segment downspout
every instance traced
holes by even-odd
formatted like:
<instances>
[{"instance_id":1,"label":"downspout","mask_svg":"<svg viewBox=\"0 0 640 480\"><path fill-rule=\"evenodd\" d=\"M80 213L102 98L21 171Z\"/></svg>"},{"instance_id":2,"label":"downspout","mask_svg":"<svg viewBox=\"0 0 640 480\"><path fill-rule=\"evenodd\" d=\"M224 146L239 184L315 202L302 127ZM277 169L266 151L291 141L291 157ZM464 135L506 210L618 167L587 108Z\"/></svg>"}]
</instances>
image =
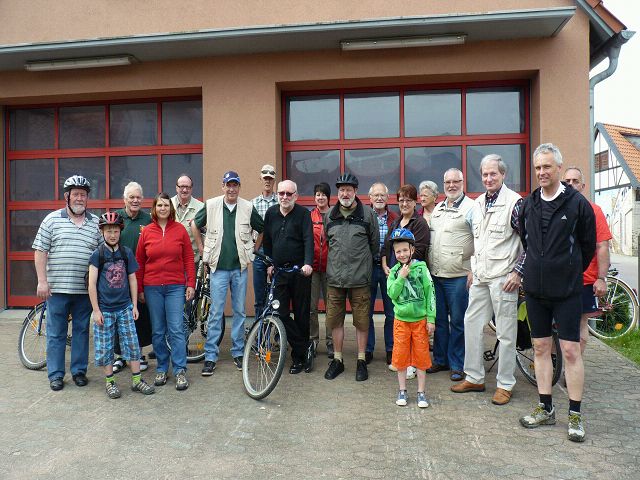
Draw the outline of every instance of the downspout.
<instances>
[{"instance_id":1,"label":"downspout","mask_svg":"<svg viewBox=\"0 0 640 480\"><path fill-rule=\"evenodd\" d=\"M597 74L589 80L589 86L590 90L589 93L590 97L589 102L590 120L590 161L591 165L590 172L590 182L591 190L590 197L593 202L595 199L595 153L594 149L595 135L594 104L594 90L596 85L610 77L617 69L619 56L621 48L628 40L632 38L635 33L634 31L623 30L614 37L607 48L606 58L609 57L609 65L607 69Z\"/></svg>"}]
</instances>

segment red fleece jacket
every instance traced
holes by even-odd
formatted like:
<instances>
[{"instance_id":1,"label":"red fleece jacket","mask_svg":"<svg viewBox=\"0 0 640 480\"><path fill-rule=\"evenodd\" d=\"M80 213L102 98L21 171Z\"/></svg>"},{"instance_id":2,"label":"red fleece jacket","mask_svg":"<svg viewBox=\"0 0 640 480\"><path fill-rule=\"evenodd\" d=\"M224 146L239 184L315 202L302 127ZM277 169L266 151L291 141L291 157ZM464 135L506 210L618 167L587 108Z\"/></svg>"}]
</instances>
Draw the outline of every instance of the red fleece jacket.
<instances>
[{"instance_id":1,"label":"red fleece jacket","mask_svg":"<svg viewBox=\"0 0 640 480\"><path fill-rule=\"evenodd\" d=\"M136 252L136 257L139 267L136 273L139 291L142 292L144 286L174 285L179 284L189 287L195 287L195 272L194 257L190 238L184 226L177 222L170 220L167 224L164 231L155 221L142 228Z\"/></svg>"}]
</instances>

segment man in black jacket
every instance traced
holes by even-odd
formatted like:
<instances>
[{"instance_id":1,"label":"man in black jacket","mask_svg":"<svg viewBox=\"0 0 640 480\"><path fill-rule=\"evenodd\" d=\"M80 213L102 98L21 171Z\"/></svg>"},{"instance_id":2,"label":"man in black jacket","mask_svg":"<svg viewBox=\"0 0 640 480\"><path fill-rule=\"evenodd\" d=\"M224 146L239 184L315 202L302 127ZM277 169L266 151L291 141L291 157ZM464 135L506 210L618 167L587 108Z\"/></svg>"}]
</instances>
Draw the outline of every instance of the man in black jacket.
<instances>
[{"instance_id":1,"label":"man in black jacket","mask_svg":"<svg viewBox=\"0 0 640 480\"><path fill-rule=\"evenodd\" d=\"M552 403L552 362L551 358L552 340L552 324L556 323L563 355L569 400L569 418L568 439L581 443L585 437L583 420L580 412L584 378L584 369L580 348L580 321L582 309L582 288L583 272L588 266L595 252L596 237L594 212L588 201L569 185L560 181L562 157L558 147L548 143L538 146L533 155L534 166L539 187L524 202L520 215L520 233L526 254L523 281L535 352L535 370L540 402L532 414L521 417L520 422L526 429L555 423L555 410Z\"/></svg>"}]
</instances>

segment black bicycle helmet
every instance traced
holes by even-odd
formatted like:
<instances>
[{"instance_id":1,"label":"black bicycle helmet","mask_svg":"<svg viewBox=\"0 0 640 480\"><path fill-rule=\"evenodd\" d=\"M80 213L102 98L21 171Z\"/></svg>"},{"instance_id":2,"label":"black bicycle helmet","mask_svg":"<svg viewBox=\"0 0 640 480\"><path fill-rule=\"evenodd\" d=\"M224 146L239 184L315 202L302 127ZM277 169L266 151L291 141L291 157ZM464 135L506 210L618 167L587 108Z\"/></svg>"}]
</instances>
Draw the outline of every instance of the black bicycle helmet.
<instances>
[{"instance_id":1,"label":"black bicycle helmet","mask_svg":"<svg viewBox=\"0 0 640 480\"><path fill-rule=\"evenodd\" d=\"M124 221L122 217L116 212L106 212L100 216L99 223L99 228L101 229L107 225L116 225L120 227L120 230L124 229Z\"/></svg>"},{"instance_id":2,"label":"black bicycle helmet","mask_svg":"<svg viewBox=\"0 0 640 480\"><path fill-rule=\"evenodd\" d=\"M88 194L91 189L91 185L89 181L84 177L80 175L73 175L67 179L64 183L64 193L69 192L75 188L80 189L84 189Z\"/></svg>"},{"instance_id":3,"label":"black bicycle helmet","mask_svg":"<svg viewBox=\"0 0 640 480\"><path fill-rule=\"evenodd\" d=\"M345 173L341 175L340 175L336 181L336 188L338 188L342 185L350 185L354 187L355 188L357 188L359 184L357 177L350 173Z\"/></svg>"},{"instance_id":4,"label":"black bicycle helmet","mask_svg":"<svg viewBox=\"0 0 640 480\"><path fill-rule=\"evenodd\" d=\"M389 241L392 243L397 242L407 242L414 246L415 242L415 238L412 232L405 228L396 228L391 234Z\"/></svg>"}]
</instances>

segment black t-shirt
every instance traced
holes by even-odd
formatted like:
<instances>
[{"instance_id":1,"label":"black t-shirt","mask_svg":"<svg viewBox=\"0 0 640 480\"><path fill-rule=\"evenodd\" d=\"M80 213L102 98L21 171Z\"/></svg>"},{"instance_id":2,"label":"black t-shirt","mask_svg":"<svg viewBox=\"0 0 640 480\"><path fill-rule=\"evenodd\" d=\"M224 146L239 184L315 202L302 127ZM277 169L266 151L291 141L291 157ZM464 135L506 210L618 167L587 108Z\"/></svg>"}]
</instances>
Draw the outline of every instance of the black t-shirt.
<instances>
[{"instance_id":1,"label":"black t-shirt","mask_svg":"<svg viewBox=\"0 0 640 480\"><path fill-rule=\"evenodd\" d=\"M557 197L551 201L547 201L543 199L541 203L542 207L541 214L541 226L543 238L547 233L550 220L554 211L559 207L560 201L559 197Z\"/></svg>"}]
</instances>

